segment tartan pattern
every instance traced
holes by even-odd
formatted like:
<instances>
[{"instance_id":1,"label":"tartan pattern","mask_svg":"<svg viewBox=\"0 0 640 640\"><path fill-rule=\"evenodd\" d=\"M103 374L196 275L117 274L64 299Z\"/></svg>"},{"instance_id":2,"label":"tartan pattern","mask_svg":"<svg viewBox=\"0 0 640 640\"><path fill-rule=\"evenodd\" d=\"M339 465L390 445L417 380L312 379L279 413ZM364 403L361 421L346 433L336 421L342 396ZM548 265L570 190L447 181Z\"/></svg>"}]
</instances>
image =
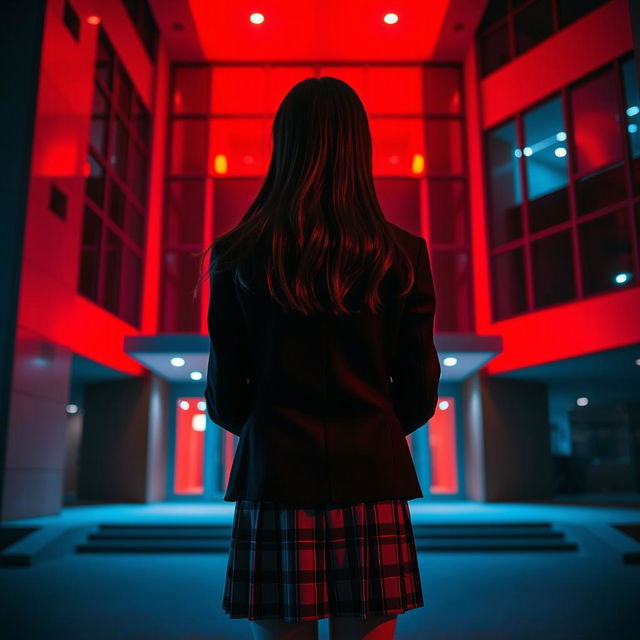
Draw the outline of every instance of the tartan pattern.
<instances>
[{"instance_id":1,"label":"tartan pattern","mask_svg":"<svg viewBox=\"0 0 640 640\"><path fill-rule=\"evenodd\" d=\"M407 499L388 499L380 501L338 505L295 505L270 501L236 501L222 605L223 610L233 618L276 618L296 622L334 616L358 616L398 614L424 605L416 549Z\"/></svg>"}]
</instances>

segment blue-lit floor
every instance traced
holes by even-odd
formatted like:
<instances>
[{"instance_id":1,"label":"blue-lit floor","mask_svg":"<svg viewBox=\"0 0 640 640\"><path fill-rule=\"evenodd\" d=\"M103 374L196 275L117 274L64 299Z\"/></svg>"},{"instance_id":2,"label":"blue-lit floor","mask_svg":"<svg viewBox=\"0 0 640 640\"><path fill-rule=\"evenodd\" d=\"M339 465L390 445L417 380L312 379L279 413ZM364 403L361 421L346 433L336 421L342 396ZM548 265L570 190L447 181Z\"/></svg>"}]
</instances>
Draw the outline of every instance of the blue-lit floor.
<instances>
[{"instance_id":1,"label":"blue-lit floor","mask_svg":"<svg viewBox=\"0 0 640 640\"><path fill-rule=\"evenodd\" d=\"M489 640L561 639L628 640L639 638L638 607L640 588L640 564L624 564L621 553L640 550L640 544L612 528L611 524L640 523L639 508L467 502L435 503L412 500L410 504L413 524L432 523L552 522L579 546L577 552L425 552L419 554L425 606L399 616L396 639ZM113 505L64 508L61 515L2 523L6 525L42 525L40 545L47 548L30 567L0 567L0 636L4 639L132 640L252 638L245 620L230 620L220 608L227 557L224 553L80 554L71 552L74 535L91 524L105 522L230 523L234 504L199 505L165 503L149 505ZM328 638L326 620L320 621L320 638Z\"/></svg>"}]
</instances>

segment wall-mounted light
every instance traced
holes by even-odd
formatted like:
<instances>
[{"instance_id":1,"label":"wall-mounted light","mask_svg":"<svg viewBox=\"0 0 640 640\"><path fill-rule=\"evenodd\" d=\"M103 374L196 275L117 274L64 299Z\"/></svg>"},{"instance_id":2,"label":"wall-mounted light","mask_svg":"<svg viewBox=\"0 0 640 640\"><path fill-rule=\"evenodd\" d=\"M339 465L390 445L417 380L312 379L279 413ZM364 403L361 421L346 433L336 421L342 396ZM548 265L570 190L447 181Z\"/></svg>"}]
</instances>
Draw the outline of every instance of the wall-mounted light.
<instances>
[{"instance_id":1,"label":"wall-mounted light","mask_svg":"<svg viewBox=\"0 0 640 640\"><path fill-rule=\"evenodd\" d=\"M425 159L423 155L419 153L413 154L412 165L412 173L416 174L420 174L424 171L425 167Z\"/></svg>"},{"instance_id":2,"label":"wall-mounted light","mask_svg":"<svg viewBox=\"0 0 640 640\"><path fill-rule=\"evenodd\" d=\"M623 284L631 280L632 276L632 274L627 272L622 272L615 275L614 280L617 284Z\"/></svg>"},{"instance_id":3,"label":"wall-mounted light","mask_svg":"<svg viewBox=\"0 0 640 640\"><path fill-rule=\"evenodd\" d=\"M216 154L214 158L214 171L219 174L226 174L228 170L228 164L226 155L222 154Z\"/></svg>"},{"instance_id":4,"label":"wall-mounted light","mask_svg":"<svg viewBox=\"0 0 640 640\"><path fill-rule=\"evenodd\" d=\"M204 432L206 429L206 419L204 414L200 413L201 414L194 414L191 421L191 426L194 431Z\"/></svg>"}]
</instances>

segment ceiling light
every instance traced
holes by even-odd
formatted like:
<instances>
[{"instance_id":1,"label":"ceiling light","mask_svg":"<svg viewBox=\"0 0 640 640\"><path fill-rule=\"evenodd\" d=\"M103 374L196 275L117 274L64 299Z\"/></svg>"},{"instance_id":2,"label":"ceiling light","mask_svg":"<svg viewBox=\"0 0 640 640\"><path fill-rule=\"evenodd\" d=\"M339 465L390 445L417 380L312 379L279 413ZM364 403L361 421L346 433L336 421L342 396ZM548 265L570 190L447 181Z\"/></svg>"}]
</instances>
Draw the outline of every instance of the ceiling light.
<instances>
[{"instance_id":1,"label":"ceiling light","mask_svg":"<svg viewBox=\"0 0 640 640\"><path fill-rule=\"evenodd\" d=\"M579 406L586 406L588 403L589 402L587 397L579 397L578 399L577 397L576 404Z\"/></svg>"},{"instance_id":2,"label":"ceiling light","mask_svg":"<svg viewBox=\"0 0 640 640\"><path fill-rule=\"evenodd\" d=\"M264 15L260 13L252 13L250 16L250 21L254 24L260 24L264 22Z\"/></svg>"},{"instance_id":3,"label":"ceiling light","mask_svg":"<svg viewBox=\"0 0 640 640\"><path fill-rule=\"evenodd\" d=\"M184 366L185 362L185 360L181 357L172 357L170 361L171 365L175 367L179 367Z\"/></svg>"},{"instance_id":4,"label":"ceiling light","mask_svg":"<svg viewBox=\"0 0 640 640\"><path fill-rule=\"evenodd\" d=\"M386 13L383 19L386 24L394 24L398 22L398 15L394 13Z\"/></svg>"},{"instance_id":5,"label":"ceiling light","mask_svg":"<svg viewBox=\"0 0 640 640\"><path fill-rule=\"evenodd\" d=\"M457 363L457 358L452 356L448 356L450 357L445 357L443 360L443 365L448 366L455 366Z\"/></svg>"},{"instance_id":6,"label":"ceiling light","mask_svg":"<svg viewBox=\"0 0 640 640\"><path fill-rule=\"evenodd\" d=\"M199 371L192 371L190 374L190 378L193 380L197 381L202 380L203 376L203 374Z\"/></svg>"}]
</instances>

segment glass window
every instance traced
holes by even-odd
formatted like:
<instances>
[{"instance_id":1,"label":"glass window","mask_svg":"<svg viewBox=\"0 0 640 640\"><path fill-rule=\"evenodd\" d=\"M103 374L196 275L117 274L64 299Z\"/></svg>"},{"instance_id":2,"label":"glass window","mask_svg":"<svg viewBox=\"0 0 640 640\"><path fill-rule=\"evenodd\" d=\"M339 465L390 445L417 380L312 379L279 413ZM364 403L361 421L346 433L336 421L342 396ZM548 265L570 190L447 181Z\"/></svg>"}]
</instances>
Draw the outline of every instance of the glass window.
<instances>
[{"instance_id":1,"label":"glass window","mask_svg":"<svg viewBox=\"0 0 640 640\"><path fill-rule=\"evenodd\" d=\"M370 118L370 125L373 141L373 174L380 176L403 176L420 175L424 173L424 126L422 118Z\"/></svg>"},{"instance_id":2,"label":"glass window","mask_svg":"<svg viewBox=\"0 0 640 640\"><path fill-rule=\"evenodd\" d=\"M124 274L121 272L123 245L122 238L111 229L107 229L105 251L105 267L103 272L104 282L102 303L105 308L115 314L119 313L119 296L121 283Z\"/></svg>"},{"instance_id":3,"label":"glass window","mask_svg":"<svg viewBox=\"0 0 640 640\"><path fill-rule=\"evenodd\" d=\"M584 295L618 289L633 282L634 278L633 259L628 213L627 208L606 214L589 221L580 223L578 227L580 258Z\"/></svg>"},{"instance_id":4,"label":"glass window","mask_svg":"<svg viewBox=\"0 0 640 640\"><path fill-rule=\"evenodd\" d=\"M488 132L486 136L487 165L489 173L488 181L489 201L489 216L490 240L492 247L522 236L522 197L520 179L520 164L515 151L519 151L516 133L515 121L511 120L505 124Z\"/></svg>"},{"instance_id":5,"label":"glass window","mask_svg":"<svg viewBox=\"0 0 640 640\"><path fill-rule=\"evenodd\" d=\"M142 143L147 147L149 146L150 136L150 114L140 98L136 94L134 101L134 108L132 122L133 129Z\"/></svg>"},{"instance_id":6,"label":"glass window","mask_svg":"<svg viewBox=\"0 0 640 640\"><path fill-rule=\"evenodd\" d=\"M124 230L126 206L126 199L124 193L112 178L109 182L110 187L109 206L109 217L116 225Z\"/></svg>"},{"instance_id":7,"label":"glass window","mask_svg":"<svg viewBox=\"0 0 640 640\"><path fill-rule=\"evenodd\" d=\"M205 480L206 416L204 411L200 409L202 399L198 397L178 397L175 407L175 449L173 491L176 495L202 495L205 491Z\"/></svg>"},{"instance_id":8,"label":"glass window","mask_svg":"<svg viewBox=\"0 0 640 640\"><path fill-rule=\"evenodd\" d=\"M110 154L110 161L112 166L115 170L123 179L126 178L127 164L127 157L129 138L128 132L123 122L120 118L116 117L113 123L113 127L111 131Z\"/></svg>"},{"instance_id":9,"label":"glass window","mask_svg":"<svg viewBox=\"0 0 640 640\"><path fill-rule=\"evenodd\" d=\"M102 222L99 216L88 207L85 206L83 219L82 244L80 264L78 289L81 294L93 300L97 300L98 290L98 282L100 261Z\"/></svg>"},{"instance_id":10,"label":"glass window","mask_svg":"<svg viewBox=\"0 0 640 640\"><path fill-rule=\"evenodd\" d=\"M462 132L462 122L458 119L438 119L427 120L427 171L432 172L438 172L459 174L464 172L463 157Z\"/></svg>"},{"instance_id":11,"label":"glass window","mask_svg":"<svg viewBox=\"0 0 640 640\"><path fill-rule=\"evenodd\" d=\"M525 312L527 307L524 260L524 254L522 246L512 250L493 255L491 259L491 268L493 288L493 312L494 322L505 318Z\"/></svg>"},{"instance_id":12,"label":"glass window","mask_svg":"<svg viewBox=\"0 0 640 640\"><path fill-rule=\"evenodd\" d=\"M85 182L85 190L88 197L97 205L102 206L104 201L105 181L104 168L93 154L88 154L87 161L85 168L86 179Z\"/></svg>"},{"instance_id":13,"label":"glass window","mask_svg":"<svg viewBox=\"0 0 640 640\"><path fill-rule=\"evenodd\" d=\"M479 46L481 70L483 76L490 74L508 62L511 58L509 38L508 21L504 23L479 37Z\"/></svg>"},{"instance_id":14,"label":"glass window","mask_svg":"<svg viewBox=\"0 0 640 640\"><path fill-rule=\"evenodd\" d=\"M98 45L96 57L96 67L95 69L96 75L109 89L113 86L114 53L113 49L101 30L98 40Z\"/></svg>"},{"instance_id":15,"label":"glass window","mask_svg":"<svg viewBox=\"0 0 640 640\"><path fill-rule=\"evenodd\" d=\"M602 5L607 0L557 0L558 19L559 27L563 28L578 19Z\"/></svg>"},{"instance_id":16,"label":"glass window","mask_svg":"<svg viewBox=\"0 0 640 640\"><path fill-rule=\"evenodd\" d=\"M128 183L133 193L142 204L146 204L147 196L147 184L148 162L146 154L139 148L137 144L132 144L131 148L128 179Z\"/></svg>"},{"instance_id":17,"label":"glass window","mask_svg":"<svg viewBox=\"0 0 640 640\"><path fill-rule=\"evenodd\" d=\"M586 177L578 179L575 183L576 207L578 215L583 215L620 201L627 196L624 166L622 161L613 166L593 173Z\"/></svg>"},{"instance_id":18,"label":"glass window","mask_svg":"<svg viewBox=\"0 0 640 640\"><path fill-rule=\"evenodd\" d=\"M127 208L126 230L127 236L133 240L137 245L138 247L143 248L145 244L145 239L144 235L146 230L146 217L143 210L139 210L137 206L131 201L129 201Z\"/></svg>"},{"instance_id":19,"label":"glass window","mask_svg":"<svg viewBox=\"0 0 640 640\"><path fill-rule=\"evenodd\" d=\"M118 105L127 119L130 117L131 111L133 92L133 86L129 78L122 65L118 65L119 70L118 95Z\"/></svg>"},{"instance_id":20,"label":"glass window","mask_svg":"<svg viewBox=\"0 0 640 640\"><path fill-rule=\"evenodd\" d=\"M126 276L123 280L124 291L122 301L122 318L131 325L138 327L140 323L140 304L142 296L142 281L143 273L141 256L128 247L125 247L123 268L123 272Z\"/></svg>"},{"instance_id":21,"label":"glass window","mask_svg":"<svg viewBox=\"0 0 640 640\"><path fill-rule=\"evenodd\" d=\"M525 52L551 35L554 32L552 4L551 0L537 0L527 6L521 10L514 14L514 23L516 50L516 55L520 55Z\"/></svg>"},{"instance_id":22,"label":"glass window","mask_svg":"<svg viewBox=\"0 0 640 640\"><path fill-rule=\"evenodd\" d=\"M211 122L211 136L209 160L209 170L214 175L253 176L266 174L270 153L271 136L270 138L271 122L266 118L214 118Z\"/></svg>"},{"instance_id":23,"label":"glass window","mask_svg":"<svg viewBox=\"0 0 640 640\"><path fill-rule=\"evenodd\" d=\"M506 16L508 11L507 0L490 0L487 5L487 6L478 29L484 30L497 22Z\"/></svg>"},{"instance_id":24,"label":"glass window","mask_svg":"<svg viewBox=\"0 0 640 640\"><path fill-rule=\"evenodd\" d=\"M436 331L471 331L472 306L471 283L471 268L468 250L436 250L431 251L431 257L434 285L436 292L447 292L438 298L438 308L436 314Z\"/></svg>"},{"instance_id":25,"label":"glass window","mask_svg":"<svg viewBox=\"0 0 640 640\"><path fill-rule=\"evenodd\" d=\"M448 179L438 179L434 178L429 181L429 203L430 237L433 242L450 244L457 243L462 243L466 241L465 234L467 215L467 198L464 180Z\"/></svg>"},{"instance_id":26,"label":"glass window","mask_svg":"<svg viewBox=\"0 0 640 640\"><path fill-rule=\"evenodd\" d=\"M567 154L567 135L565 130L560 97L556 97L525 113L523 118L524 130L524 142L523 155L526 166L526 178L529 203L529 230L534 232L564 221L569 218Z\"/></svg>"},{"instance_id":27,"label":"glass window","mask_svg":"<svg viewBox=\"0 0 640 640\"><path fill-rule=\"evenodd\" d=\"M203 114L208 113L209 107L209 89L211 70L209 66L178 66L174 68L173 83L173 97L172 104L174 113Z\"/></svg>"},{"instance_id":28,"label":"glass window","mask_svg":"<svg viewBox=\"0 0 640 640\"><path fill-rule=\"evenodd\" d=\"M170 172L174 174L187 173L205 173L207 169L208 139L209 123L207 119L175 119L172 124Z\"/></svg>"},{"instance_id":29,"label":"glass window","mask_svg":"<svg viewBox=\"0 0 640 640\"><path fill-rule=\"evenodd\" d=\"M423 110L422 93L422 72L420 66L383 66L373 65L365 68L365 75L367 82L367 90L365 95L361 97L368 113L373 115L378 114L422 114Z\"/></svg>"},{"instance_id":30,"label":"glass window","mask_svg":"<svg viewBox=\"0 0 640 640\"><path fill-rule=\"evenodd\" d=\"M459 114L461 111L461 100L459 71L457 67L449 67L427 66L425 70L426 92L426 107L427 113L434 114Z\"/></svg>"},{"instance_id":31,"label":"glass window","mask_svg":"<svg viewBox=\"0 0 640 640\"><path fill-rule=\"evenodd\" d=\"M640 193L640 99L638 85L638 80L636 64L634 58L630 58L621 65L622 71L624 87L624 106L626 118L626 128L632 162L632 170L634 182L634 189L635 193Z\"/></svg>"},{"instance_id":32,"label":"glass window","mask_svg":"<svg viewBox=\"0 0 640 640\"><path fill-rule=\"evenodd\" d=\"M570 89L570 103L573 120L573 134L572 141L575 151L575 169L578 174L586 174L622 160L623 150L620 133L619 112L616 98L617 88L611 68L607 69Z\"/></svg>"},{"instance_id":33,"label":"glass window","mask_svg":"<svg viewBox=\"0 0 640 640\"><path fill-rule=\"evenodd\" d=\"M168 185L165 206L165 218L166 222L165 231L165 241L167 245L173 247L185 244L192 244L196 245L202 241L205 201L205 179L189 179L187 180L171 180Z\"/></svg>"},{"instance_id":34,"label":"glass window","mask_svg":"<svg viewBox=\"0 0 640 640\"><path fill-rule=\"evenodd\" d=\"M91 125L90 142L94 149L103 155L106 154L107 133L109 116L109 106L104 93L97 86L94 86Z\"/></svg>"},{"instance_id":35,"label":"glass window","mask_svg":"<svg viewBox=\"0 0 640 640\"><path fill-rule=\"evenodd\" d=\"M164 253L163 309L162 318L164 332L198 332L200 328L200 309L198 300L193 301L193 289L199 276L198 269L199 265L197 256L192 255L190 251L175 251L169 250Z\"/></svg>"},{"instance_id":36,"label":"glass window","mask_svg":"<svg viewBox=\"0 0 640 640\"><path fill-rule=\"evenodd\" d=\"M211 101L211 109L214 114L241 114L262 113L266 112L266 67L235 67L216 66L212 70Z\"/></svg>"},{"instance_id":37,"label":"glass window","mask_svg":"<svg viewBox=\"0 0 640 640\"><path fill-rule=\"evenodd\" d=\"M575 288L571 231L566 230L535 241L531 243L531 254L534 302L535 308L539 308L573 299L576 294Z\"/></svg>"}]
</instances>

